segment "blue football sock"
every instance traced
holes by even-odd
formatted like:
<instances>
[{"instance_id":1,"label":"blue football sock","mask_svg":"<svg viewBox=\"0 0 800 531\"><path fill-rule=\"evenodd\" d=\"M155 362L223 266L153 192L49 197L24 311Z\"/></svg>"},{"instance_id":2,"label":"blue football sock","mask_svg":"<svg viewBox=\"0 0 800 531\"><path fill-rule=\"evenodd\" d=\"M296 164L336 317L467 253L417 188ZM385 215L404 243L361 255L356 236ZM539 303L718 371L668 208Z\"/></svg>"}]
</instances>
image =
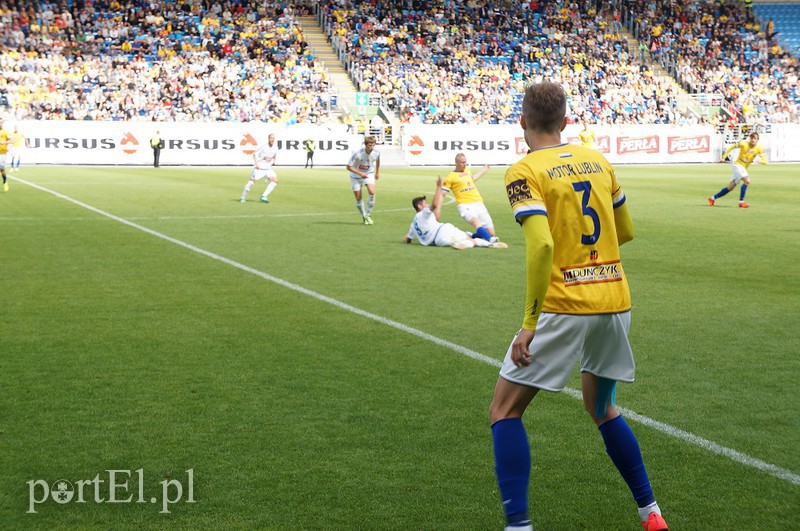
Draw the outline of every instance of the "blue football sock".
<instances>
[{"instance_id":1,"label":"blue football sock","mask_svg":"<svg viewBox=\"0 0 800 531\"><path fill-rule=\"evenodd\" d=\"M607 453L629 487L639 507L644 507L655 502L651 486L641 454L638 442L632 431L622 416L619 416L602 424L599 428L605 444Z\"/></svg>"},{"instance_id":2,"label":"blue football sock","mask_svg":"<svg viewBox=\"0 0 800 531\"><path fill-rule=\"evenodd\" d=\"M740 201L744 201L745 196L748 186L747 184L742 184L740 190Z\"/></svg>"},{"instance_id":3,"label":"blue football sock","mask_svg":"<svg viewBox=\"0 0 800 531\"><path fill-rule=\"evenodd\" d=\"M492 236L491 235L485 227L479 227L473 235L473 238L480 238L485 240L490 241Z\"/></svg>"},{"instance_id":4,"label":"blue football sock","mask_svg":"<svg viewBox=\"0 0 800 531\"><path fill-rule=\"evenodd\" d=\"M727 194L730 190L726 187L725 187L712 197L715 199L717 199Z\"/></svg>"},{"instance_id":5,"label":"blue football sock","mask_svg":"<svg viewBox=\"0 0 800 531\"><path fill-rule=\"evenodd\" d=\"M499 421L492 425L492 433L497 477L508 526L530 524L528 512L528 488L530 476L531 462L529 441L521 418L507 418Z\"/></svg>"}]
</instances>

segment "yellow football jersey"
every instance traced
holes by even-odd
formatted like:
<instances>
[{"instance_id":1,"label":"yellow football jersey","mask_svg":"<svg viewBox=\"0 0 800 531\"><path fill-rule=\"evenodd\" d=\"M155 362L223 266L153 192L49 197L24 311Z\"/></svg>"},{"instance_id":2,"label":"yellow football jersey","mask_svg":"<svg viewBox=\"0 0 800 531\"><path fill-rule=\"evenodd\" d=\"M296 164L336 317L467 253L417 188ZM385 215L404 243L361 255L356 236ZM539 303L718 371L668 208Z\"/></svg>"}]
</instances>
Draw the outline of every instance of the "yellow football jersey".
<instances>
[{"instance_id":1,"label":"yellow football jersey","mask_svg":"<svg viewBox=\"0 0 800 531\"><path fill-rule=\"evenodd\" d=\"M10 138L13 146L18 148L23 146L24 138L25 138L23 134L19 132L15 132L10 134Z\"/></svg>"},{"instance_id":2,"label":"yellow football jersey","mask_svg":"<svg viewBox=\"0 0 800 531\"><path fill-rule=\"evenodd\" d=\"M443 189L450 191L454 194L455 199L458 204L467 203L476 203L483 202L482 197L477 188L472 178L472 171L466 168L463 172L452 172L447 175L443 184Z\"/></svg>"},{"instance_id":3,"label":"yellow football jersey","mask_svg":"<svg viewBox=\"0 0 800 531\"><path fill-rule=\"evenodd\" d=\"M6 154L8 151L8 143L10 139L10 133L5 129L0 129L0 154Z\"/></svg>"},{"instance_id":4,"label":"yellow football jersey","mask_svg":"<svg viewBox=\"0 0 800 531\"><path fill-rule=\"evenodd\" d=\"M597 151L581 146L564 144L533 151L509 168L505 176L507 194L515 217L519 223L527 216L546 215L554 243L550 282L542 307L542 312L573 314L613 313L629 310L631 306L629 287L620 259L619 243L615 223L614 209L625 203L625 196L608 161Z\"/></svg>"},{"instance_id":5,"label":"yellow football jersey","mask_svg":"<svg viewBox=\"0 0 800 531\"><path fill-rule=\"evenodd\" d=\"M588 130L583 130L579 132L579 137L583 146L588 147L593 147L595 140L595 132Z\"/></svg>"},{"instance_id":6,"label":"yellow football jersey","mask_svg":"<svg viewBox=\"0 0 800 531\"><path fill-rule=\"evenodd\" d=\"M751 148L749 142L745 140L738 143L736 147L739 147L739 153L735 163L741 165L746 168L753 162L756 156L763 155L765 152L761 146L757 145ZM730 151L735 148L731 148L727 151Z\"/></svg>"}]
</instances>

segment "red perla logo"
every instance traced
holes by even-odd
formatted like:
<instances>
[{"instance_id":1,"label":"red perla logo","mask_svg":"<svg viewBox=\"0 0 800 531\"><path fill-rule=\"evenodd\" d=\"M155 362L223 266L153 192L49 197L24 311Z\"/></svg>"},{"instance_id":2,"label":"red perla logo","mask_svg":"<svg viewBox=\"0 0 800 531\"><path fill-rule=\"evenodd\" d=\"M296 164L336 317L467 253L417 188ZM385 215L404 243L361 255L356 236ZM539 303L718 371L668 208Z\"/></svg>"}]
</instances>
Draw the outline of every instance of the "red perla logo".
<instances>
[{"instance_id":1,"label":"red perla logo","mask_svg":"<svg viewBox=\"0 0 800 531\"><path fill-rule=\"evenodd\" d=\"M706 153L710 151L710 138L707 134L702 136L686 137L668 137L668 152L670 155L675 153L690 152Z\"/></svg>"},{"instance_id":2,"label":"red perla logo","mask_svg":"<svg viewBox=\"0 0 800 531\"><path fill-rule=\"evenodd\" d=\"M618 154L639 153L659 153L659 137L654 135L655 136L637 137L621 137L617 139L617 150Z\"/></svg>"}]
</instances>

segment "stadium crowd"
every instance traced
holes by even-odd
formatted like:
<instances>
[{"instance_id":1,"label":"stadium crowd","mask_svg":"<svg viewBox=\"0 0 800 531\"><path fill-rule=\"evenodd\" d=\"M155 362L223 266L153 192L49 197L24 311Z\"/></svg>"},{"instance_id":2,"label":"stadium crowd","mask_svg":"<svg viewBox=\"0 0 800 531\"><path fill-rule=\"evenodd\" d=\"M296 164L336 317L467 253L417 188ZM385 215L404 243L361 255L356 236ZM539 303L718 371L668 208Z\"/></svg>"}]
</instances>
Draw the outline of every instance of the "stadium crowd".
<instances>
[{"instance_id":1,"label":"stadium crowd","mask_svg":"<svg viewBox=\"0 0 800 531\"><path fill-rule=\"evenodd\" d=\"M629 55L627 39L620 34L619 15L602 3L586 0L568 3L554 2L416 1L396 2L382 0L366 3L350 0L322 0L319 7L326 13L327 31L335 47L344 49L361 90L380 93L406 120L430 123L511 123L518 119L524 83L537 76L559 81L569 90L571 111L576 119L607 123L676 123L689 119L675 112L675 97L680 90L672 78L657 75L651 68Z\"/></svg>"},{"instance_id":2,"label":"stadium crowd","mask_svg":"<svg viewBox=\"0 0 800 531\"><path fill-rule=\"evenodd\" d=\"M673 67L678 79L689 91L720 94L741 112L744 121L784 122L798 118L797 59L785 53L758 25L752 15L735 4L706 0L528 1L445 0L318 0L332 44L341 51L360 90L380 93L404 121L431 123L509 123L517 121L525 82L546 77L566 87L573 120L597 123L692 123L706 118L677 110L683 90L673 77L658 73L647 59L651 57ZM0 95L17 119L259 121L293 123L326 121L331 94L327 72L308 47L296 16L310 12L312 3L246 0L169 0L164 2L89 0L44 1L0 1ZM630 20L642 41L635 50L622 31L622 22Z\"/></svg>"},{"instance_id":3,"label":"stadium crowd","mask_svg":"<svg viewBox=\"0 0 800 531\"><path fill-rule=\"evenodd\" d=\"M286 2L190 0L160 2L76 1L66 2L13 1L0 3L0 91L18 119L44 119L242 121L256 120L286 123L319 121L326 113L329 92L327 72L309 51L296 18L298 8L284 7Z\"/></svg>"},{"instance_id":4,"label":"stadium crowd","mask_svg":"<svg viewBox=\"0 0 800 531\"><path fill-rule=\"evenodd\" d=\"M654 57L665 64L674 65L678 79L695 93L722 94L738 110L745 122L761 121L778 123L796 120L800 112L800 91L797 86L799 69L797 59L780 47L772 34L767 33L749 10L741 8L738 4L706 0L697 1L623 0L621 7L631 14L631 22Z\"/></svg>"}]
</instances>

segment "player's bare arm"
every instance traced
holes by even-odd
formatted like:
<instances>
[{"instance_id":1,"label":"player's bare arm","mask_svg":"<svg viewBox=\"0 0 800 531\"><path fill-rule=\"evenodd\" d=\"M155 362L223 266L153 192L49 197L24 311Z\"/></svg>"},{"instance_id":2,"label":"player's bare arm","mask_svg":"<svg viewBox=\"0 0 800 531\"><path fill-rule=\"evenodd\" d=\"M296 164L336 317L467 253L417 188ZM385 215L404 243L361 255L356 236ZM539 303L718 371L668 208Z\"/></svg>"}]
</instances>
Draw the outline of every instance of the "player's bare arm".
<instances>
[{"instance_id":1,"label":"player's bare arm","mask_svg":"<svg viewBox=\"0 0 800 531\"><path fill-rule=\"evenodd\" d=\"M485 164L482 169L477 172L473 175L473 182L477 181L491 169L490 165L486 164Z\"/></svg>"},{"instance_id":2,"label":"player's bare arm","mask_svg":"<svg viewBox=\"0 0 800 531\"><path fill-rule=\"evenodd\" d=\"M439 221L440 217L441 206L443 195L443 191L442 186L443 182L441 176L437 176L436 186L436 190L433 198L431 204L431 209L434 214L436 220Z\"/></svg>"}]
</instances>

